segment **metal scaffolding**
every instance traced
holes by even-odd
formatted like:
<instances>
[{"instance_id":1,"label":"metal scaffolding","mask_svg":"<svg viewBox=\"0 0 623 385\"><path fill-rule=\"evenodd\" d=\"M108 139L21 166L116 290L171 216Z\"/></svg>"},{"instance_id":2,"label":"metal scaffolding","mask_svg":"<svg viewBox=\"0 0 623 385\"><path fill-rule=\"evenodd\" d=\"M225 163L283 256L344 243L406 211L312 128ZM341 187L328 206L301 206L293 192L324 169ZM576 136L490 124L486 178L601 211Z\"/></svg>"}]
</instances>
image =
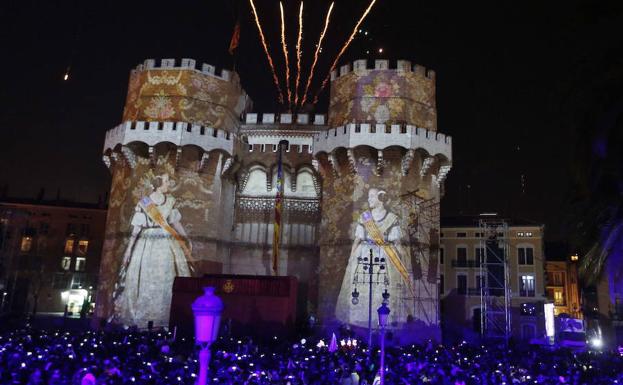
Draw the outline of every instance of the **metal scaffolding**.
<instances>
[{"instance_id":1,"label":"metal scaffolding","mask_svg":"<svg viewBox=\"0 0 623 385\"><path fill-rule=\"evenodd\" d=\"M409 250L412 263L414 290L413 306L415 318L424 322L428 325L437 325L439 321L439 292L438 288L439 278L439 254L440 232L439 201L435 198L427 199L414 191L401 196L402 203L405 210L403 214L407 220L406 248Z\"/></svg>"},{"instance_id":2,"label":"metal scaffolding","mask_svg":"<svg viewBox=\"0 0 623 385\"><path fill-rule=\"evenodd\" d=\"M505 220L496 218L483 218L478 221L481 240L481 252L477 255L480 265L481 334L483 338L501 340L507 343L511 334L511 294L508 259L509 253L509 237L508 225Z\"/></svg>"}]
</instances>

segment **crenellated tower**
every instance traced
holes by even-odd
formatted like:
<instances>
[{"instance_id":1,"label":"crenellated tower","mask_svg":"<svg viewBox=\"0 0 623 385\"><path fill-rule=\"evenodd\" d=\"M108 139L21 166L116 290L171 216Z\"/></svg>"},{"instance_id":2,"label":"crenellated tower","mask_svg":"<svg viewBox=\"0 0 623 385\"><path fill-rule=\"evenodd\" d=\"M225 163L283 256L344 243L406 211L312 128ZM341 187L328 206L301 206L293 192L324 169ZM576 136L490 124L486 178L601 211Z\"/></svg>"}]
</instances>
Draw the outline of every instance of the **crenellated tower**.
<instances>
[{"instance_id":1,"label":"crenellated tower","mask_svg":"<svg viewBox=\"0 0 623 385\"><path fill-rule=\"evenodd\" d=\"M177 275L187 276L203 272L221 272L229 250L234 202L236 153L242 145L238 135L241 115L251 102L241 88L237 74L224 70L217 74L213 66L205 64L198 70L193 59L164 59L158 64L150 58L131 72L122 123L106 133L103 159L113 174L97 304L97 316L126 324L146 325L149 320L160 326L168 326L172 279Z\"/></svg>"},{"instance_id":2,"label":"crenellated tower","mask_svg":"<svg viewBox=\"0 0 623 385\"><path fill-rule=\"evenodd\" d=\"M443 184L452 164L451 138L437 131L434 72L402 60L391 66L387 60L376 60L372 68L363 59L332 73L329 114L247 113L251 102L241 88L236 74L223 70L219 74L208 64L197 70L194 61L165 59L159 65L149 59L132 71L122 123L105 134L104 161L112 171L112 184L96 315L122 323L143 325L151 319L158 325L167 325L172 276L212 273L272 275L272 242L277 174L278 143L285 138L289 145L283 150L284 198L278 275L297 276L299 284L299 314L317 314L324 324L338 322L366 328L367 322L370 274L365 265L371 257L374 264L372 297L374 312L383 300L389 304L391 327L407 340L439 339L439 203L443 193Z\"/></svg>"},{"instance_id":3,"label":"crenellated tower","mask_svg":"<svg viewBox=\"0 0 623 385\"><path fill-rule=\"evenodd\" d=\"M435 82L434 72L406 61L398 61L396 68L390 68L388 61L378 59L370 69L365 59L343 67L332 78L328 128L316 136L314 143L315 166L322 176L322 217L319 229L319 312L324 319L332 319L359 327L367 327L368 314L369 282L373 281L372 294L373 312L385 301L391 309L390 321L392 329L417 330L417 334L399 333L409 339L439 338L438 256L439 244L439 201L443 193L443 183L451 166L451 138L436 132ZM375 263L370 279L369 258Z\"/></svg>"}]
</instances>

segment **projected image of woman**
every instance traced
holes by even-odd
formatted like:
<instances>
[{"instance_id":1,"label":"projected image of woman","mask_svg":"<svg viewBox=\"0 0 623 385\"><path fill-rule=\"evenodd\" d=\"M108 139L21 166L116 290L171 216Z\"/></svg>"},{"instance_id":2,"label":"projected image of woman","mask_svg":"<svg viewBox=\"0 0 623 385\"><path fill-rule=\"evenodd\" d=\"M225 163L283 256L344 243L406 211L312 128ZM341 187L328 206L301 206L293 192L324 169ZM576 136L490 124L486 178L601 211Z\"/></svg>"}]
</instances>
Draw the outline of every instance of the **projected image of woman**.
<instances>
[{"instance_id":1,"label":"projected image of woman","mask_svg":"<svg viewBox=\"0 0 623 385\"><path fill-rule=\"evenodd\" d=\"M369 258L371 249L374 258L385 259L385 270L380 270L378 266L374 267L372 299L373 313L380 305L383 300L382 293L386 288L390 296L388 305L391 309L390 322L405 322L408 316L414 313L408 309L413 301L412 288L412 272L410 259L401 244L402 233L398 216L386 208L387 194L384 190L376 188L369 188L368 197L369 210L364 211L360 216L356 227L354 239L348 263L342 284L336 308L336 316L340 321L353 325L367 327L368 321L369 275L364 268L363 258ZM358 301L353 301L352 292L356 289L359 294Z\"/></svg>"},{"instance_id":2,"label":"projected image of woman","mask_svg":"<svg viewBox=\"0 0 623 385\"><path fill-rule=\"evenodd\" d=\"M175 276L191 276L190 260L192 246L181 223L181 214L175 207L175 198L168 193L171 183L168 174L155 177L152 183L154 192L140 199L136 207L131 223L132 228L129 242L124 255L114 296L118 321L128 325L146 326L149 321L153 321L155 326L168 326L172 286Z\"/></svg>"}]
</instances>

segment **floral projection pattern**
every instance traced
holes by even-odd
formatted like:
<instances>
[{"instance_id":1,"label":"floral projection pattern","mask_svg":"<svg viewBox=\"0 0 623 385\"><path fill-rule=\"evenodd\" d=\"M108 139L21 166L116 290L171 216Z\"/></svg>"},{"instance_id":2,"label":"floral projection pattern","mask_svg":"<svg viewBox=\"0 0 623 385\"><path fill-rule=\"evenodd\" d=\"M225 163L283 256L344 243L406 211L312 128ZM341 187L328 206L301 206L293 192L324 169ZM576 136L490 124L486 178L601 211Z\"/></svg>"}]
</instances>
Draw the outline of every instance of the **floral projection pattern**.
<instances>
[{"instance_id":1,"label":"floral projection pattern","mask_svg":"<svg viewBox=\"0 0 623 385\"><path fill-rule=\"evenodd\" d=\"M435 87L434 80L413 72L391 71L379 71L371 70L364 73L352 72L342 76L332 82L330 104L329 125L337 126L349 123L365 122L386 123L406 123L436 131Z\"/></svg>"},{"instance_id":2,"label":"floral projection pattern","mask_svg":"<svg viewBox=\"0 0 623 385\"><path fill-rule=\"evenodd\" d=\"M227 81L192 70L135 70L130 74L129 87L123 117L123 121L153 121L157 120L184 121L204 125L221 129L235 126L238 116L245 107L246 99L240 88L236 75L232 73L232 79ZM227 111L235 111L234 115Z\"/></svg>"}]
</instances>

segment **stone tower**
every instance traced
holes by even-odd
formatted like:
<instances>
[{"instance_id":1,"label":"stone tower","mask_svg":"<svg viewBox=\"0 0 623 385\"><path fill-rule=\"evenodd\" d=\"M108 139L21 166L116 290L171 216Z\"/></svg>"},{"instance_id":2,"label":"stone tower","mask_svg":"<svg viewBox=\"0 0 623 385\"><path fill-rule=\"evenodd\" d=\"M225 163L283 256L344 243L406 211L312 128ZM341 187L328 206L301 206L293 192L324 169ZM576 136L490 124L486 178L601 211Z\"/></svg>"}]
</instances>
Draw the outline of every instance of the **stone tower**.
<instances>
[{"instance_id":1,"label":"stone tower","mask_svg":"<svg viewBox=\"0 0 623 385\"><path fill-rule=\"evenodd\" d=\"M389 304L391 327L407 339L439 338L438 262L439 228L439 201L443 192L443 182L451 166L451 138L436 132L435 73L402 60L391 70L388 61L377 60L371 69L363 59L332 74L329 114L245 113L249 104L236 75L223 70L218 76L208 64L198 71L193 60L183 59L178 68L174 60L165 59L158 68L151 59L132 72L122 124L107 133L103 157L113 176L96 315L127 324L144 325L149 319L166 326L170 299L170 287L173 276L212 273L274 275L271 262L278 144L283 138L289 142L283 153L284 192L282 230L278 274L298 277L299 314L314 313L326 324L337 322L365 328L367 321L370 276L364 266L371 253L374 266L372 297L374 317L381 300Z\"/></svg>"},{"instance_id":2,"label":"stone tower","mask_svg":"<svg viewBox=\"0 0 623 385\"><path fill-rule=\"evenodd\" d=\"M436 131L435 73L406 61L398 61L395 69L390 69L388 61L377 60L373 68L368 68L366 59L342 67L332 75L328 128L316 136L313 150L317 166L322 176L321 220L319 228L319 313L323 319L332 319L358 327L368 327L369 283L372 279L373 322L376 322L376 310L384 300L390 306L390 326L407 340L440 337L438 287L439 203L445 178L451 166L451 139ZM368 257L375 263L370 279Z\"/></svg>"},{"instance_id":3,"label":"stone tower","mask_svg":"<svg viewBox=\"0 0 623 385\"><path fill-rule=\"evenodd\" d=\"M172 279L177 275L184 276L205 272L222 272L222 262L229 253L235 185L233 176L236 150L241 146L238 135L241 114L250 102L240 86L238 75L224 70L217 74L214 67L206 64L198 70L193 59L163 59L159 66L151 58L131 72L127 97L121 124L106 133L103 159L113 175L97 299L97 316L117 322L144 327L151 320L157 326L168 326Z\"/></svg>"}]
</instances>

